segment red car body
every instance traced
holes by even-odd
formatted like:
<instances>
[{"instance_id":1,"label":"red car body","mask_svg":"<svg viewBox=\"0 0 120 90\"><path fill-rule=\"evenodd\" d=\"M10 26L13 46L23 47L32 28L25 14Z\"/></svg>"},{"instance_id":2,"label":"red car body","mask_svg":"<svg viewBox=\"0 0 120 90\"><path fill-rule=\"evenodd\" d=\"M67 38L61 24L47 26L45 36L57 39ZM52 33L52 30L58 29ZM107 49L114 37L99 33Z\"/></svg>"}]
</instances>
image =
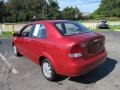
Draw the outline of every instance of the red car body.
<instances>
[{"instance_id":1,"label":"red car body","mask_svg":"<svg viewBox=\"0 0 120 90\"><path fill-rule=\"evenodd\" d=\"M43 24L46 31L46 37L44 38L26 36L14 35L13 40L13 45L15 45L17 49L21 54L26 56L36 63L41 65L41 63L42 59L47 58L52 65L56 73L60 75L71 76L77 76L85 74L94 69L100 65L105 62L106 58L105 60L107 54L104 45L105 41L105 37L103 35L92 32L89 32L71 35L62 35L59 31L54 24L56 23L63 22L71 22L73 21L57 20L50 20L52 21L47 20L45 21L39 21L33 22L25 26L20 32L21 33L27 26L31 25L33 26L37 24ZM36 27L37 29L37 26ZM43 30L43 27L42 28Z\"/></svg>"}]
</instances>

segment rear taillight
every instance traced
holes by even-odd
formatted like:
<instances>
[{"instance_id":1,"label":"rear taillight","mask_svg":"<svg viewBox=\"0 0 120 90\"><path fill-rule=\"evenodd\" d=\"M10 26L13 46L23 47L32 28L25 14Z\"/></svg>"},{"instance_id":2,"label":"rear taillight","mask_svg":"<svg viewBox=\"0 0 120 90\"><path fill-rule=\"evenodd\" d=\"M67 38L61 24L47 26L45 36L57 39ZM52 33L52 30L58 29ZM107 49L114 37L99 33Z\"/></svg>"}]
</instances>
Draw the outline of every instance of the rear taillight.
<instances>
[{"instance_id":1,"label":"rear taillight","mask_svg":"<svg viewBox=\"0 0 120 90\"><path fill-rule=\"evenodd\" d=\"M77 58L82 57L82 54L80 49L80 45L76 45L72 47L69 54L68 53L68 57L73 58Z\"/></svg>"}]
</instances>

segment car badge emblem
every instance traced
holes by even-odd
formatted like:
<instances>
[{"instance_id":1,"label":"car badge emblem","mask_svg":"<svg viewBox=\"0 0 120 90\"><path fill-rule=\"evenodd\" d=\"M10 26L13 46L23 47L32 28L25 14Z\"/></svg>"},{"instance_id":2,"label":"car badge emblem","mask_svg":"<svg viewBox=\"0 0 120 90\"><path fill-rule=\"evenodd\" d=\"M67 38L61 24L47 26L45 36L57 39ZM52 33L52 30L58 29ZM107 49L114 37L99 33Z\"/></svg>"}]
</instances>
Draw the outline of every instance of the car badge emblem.
<instances>
[{"instance_id":1,"label":"car badge emblem","mask_svg":"<svg viewBox=\"0 0 120 90\"><path fill-rule=\"evenodd\" d=\"M98 42L99 40L98 39L94 39L94 42Z\"/></svg>"}]
</instances>

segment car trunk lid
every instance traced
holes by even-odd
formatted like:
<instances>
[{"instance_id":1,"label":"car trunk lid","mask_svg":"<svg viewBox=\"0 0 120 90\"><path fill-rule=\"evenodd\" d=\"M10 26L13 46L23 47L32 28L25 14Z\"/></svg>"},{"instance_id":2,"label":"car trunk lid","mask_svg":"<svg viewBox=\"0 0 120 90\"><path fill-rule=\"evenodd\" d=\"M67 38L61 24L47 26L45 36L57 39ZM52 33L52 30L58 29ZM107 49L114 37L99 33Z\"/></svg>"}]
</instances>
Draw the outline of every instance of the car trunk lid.
<instances>
[{"instance_id":1,"label":"car trunk lid","mask_svg":"<svg viewBox=\"0 0 120 90\"><path fill-rule=\"evenodd\" d=\"M92 33L87 33L76 35L70 36L66 36L67 39L73 41L74 42L78 42L76 43L79 48L81 49L83 56L83 58L87 59L95 56L103 52L104 52L105 49L104 44L105 39L103 35L91 32Z\"/></svg>"}]
</instances>

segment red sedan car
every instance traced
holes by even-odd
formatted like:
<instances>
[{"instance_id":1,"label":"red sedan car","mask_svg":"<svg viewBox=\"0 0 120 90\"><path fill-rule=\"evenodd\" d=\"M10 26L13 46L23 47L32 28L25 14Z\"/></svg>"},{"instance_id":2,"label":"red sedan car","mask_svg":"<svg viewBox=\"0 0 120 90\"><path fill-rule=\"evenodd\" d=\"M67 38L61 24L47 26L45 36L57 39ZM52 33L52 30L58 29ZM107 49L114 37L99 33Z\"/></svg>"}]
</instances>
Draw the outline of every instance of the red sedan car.
<instances>
[{"instance_id":1,"label":"red sedan car","mask_svg":"<svg viewBox=\"0 0 120 90\"><path fill-rule=\"evenodd\" d=\"M33 22L27 25L19 32L14 34L13 37L13 42L12 42L14 54L17 56L22 55L27 56L31 60L41 66L42 72L46 79L51 80L51 81L56 79L57 77L61 75L66 76L77 76L85 74L94 69L105 62L107 54L105 48L104 43L105 45L105 38L103 35L96 33L93 32L89 30L85 27L79 23L74 21L64 20L47 20L43 21L39 21Z\"/></svg>"}]
</instances>

